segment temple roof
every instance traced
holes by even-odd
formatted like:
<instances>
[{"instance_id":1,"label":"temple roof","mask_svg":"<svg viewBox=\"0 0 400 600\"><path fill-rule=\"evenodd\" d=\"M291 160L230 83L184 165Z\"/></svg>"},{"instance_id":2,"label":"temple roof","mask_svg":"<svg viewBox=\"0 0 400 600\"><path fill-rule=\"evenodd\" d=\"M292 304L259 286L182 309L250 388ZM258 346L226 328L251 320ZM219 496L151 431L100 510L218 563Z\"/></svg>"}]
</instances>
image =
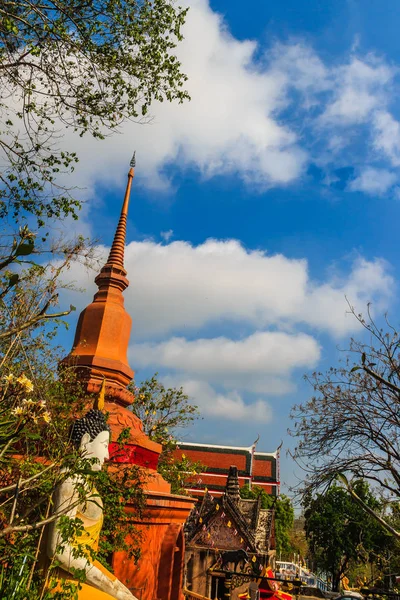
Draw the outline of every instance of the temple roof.
<instances>
[{"instance_id":1,"label":"temple roof","mask_svg":"<svg viewBox=\"0 0 400 600\"><path fill-rule=\"evenodd\" d=\"M219 498L215 498L207 491L198 507L194 507L185 526L185 532L188 545L193 546L212 546L216 545L220 548L227 543L226 530L228 526L235 536L231 537L231 543L236 543L237 547L243 547L254 553L267 553L273 544L274 532L274 509L261 509L261 499L244 499L238 498L236 491L238 489L233 480L237 474L237 467L231 467L225 493ZM225 534L222 535L221 518L225 525ZM209 531L214 531L213 535L208 536Z\"/></svg>"},{"instance_id":2,"label":"temple roof","mask_svg":"<svg viewBox=\"0 0 400 600\"><path fill-rule=\"evenodd\" d=\"M214 444L202 443L189 442L179 441L177 445L181 448L191 447L202 449L220 449L226 451L230 450L234 450L251 453L254 449L254 445L246 447L238 446L218 445ZM256 452L257 456L261 456L277 458L278 450L272 452Z\"/></svg>"}]
</instances>

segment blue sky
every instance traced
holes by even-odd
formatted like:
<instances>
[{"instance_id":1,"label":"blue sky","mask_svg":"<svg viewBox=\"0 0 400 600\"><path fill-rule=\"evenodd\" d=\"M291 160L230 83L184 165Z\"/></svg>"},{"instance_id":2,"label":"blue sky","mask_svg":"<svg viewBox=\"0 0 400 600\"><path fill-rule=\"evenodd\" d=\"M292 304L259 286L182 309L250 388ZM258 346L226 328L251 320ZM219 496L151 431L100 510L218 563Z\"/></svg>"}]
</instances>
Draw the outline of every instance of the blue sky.
<instances>
[{"instance_id":1,"label":"blue sky","mask_svg":"<svg viewBox=\"0 0 400 600\"><path fill-rule=\"evenodd\" d=\"M157 371L166 384L182 385L200 407L203 418L184 437L190 441L249 446L260 433L259 451L274 451L282 439L286 450L293 443L287 435L289 407L311 395L302 375L335 364L351 335L361 335L353 318L347 314L346 295L359 312L372 300L377 316L387 311L396 319L399 270L397 235L400 213L400 157L399 46L400 4L386 0L251 0L247 2L193 0L178 55L189 78L190 104L153 106L152 120L146 124L127 123L118 134L102 142L68 137L66 142L78 151L81 160L73 180L87 201L76 230L95 235L107 251L117 221L132 150L137 150L137 165L130 210L126 264L131 285L126 293L126 305L134 320L130 360L139 381ZM68 276L88 291L70 298L81 309L93 295L92 276L76 266ZM284 484L294 482L296 468L284 457L281 474ZM72 341L71 335L62 340L68 348Z\"/></svg>"}]
</instances>

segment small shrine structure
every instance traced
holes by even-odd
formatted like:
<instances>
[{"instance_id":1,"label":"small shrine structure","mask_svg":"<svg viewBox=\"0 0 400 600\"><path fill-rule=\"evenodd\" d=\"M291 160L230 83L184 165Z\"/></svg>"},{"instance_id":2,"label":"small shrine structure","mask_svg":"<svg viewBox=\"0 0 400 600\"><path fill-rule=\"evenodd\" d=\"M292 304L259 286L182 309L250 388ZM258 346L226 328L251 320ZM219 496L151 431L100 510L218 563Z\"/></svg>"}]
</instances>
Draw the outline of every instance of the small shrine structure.
<instances>
[{"instance_id":1,"label":"small shrine structure","mask_svg":"<svg viewBox=\"0 0 400 600\"><path fill-rule=\"evenodd\" d=\"M183 526L193 506L193 501L190 497L173 495L169 484L157 472L158 461L162 449L161 445L150 440L144 432L140 419L128 408L135 400L134 395L127 388L135 373L129 365L127 356L132 320L125 308L123 293L129 284L124 263L124 255L129 201L135 166L133 159L129 173L123 205L108 259L95 279L98 289L92 302L81 313L77 326L72 350L61 363L75 369L89 401L93 394L97 394L105 383L105 410L109 415L108 423L111 428L110 458L115 463L128 463L140 466L147 471L146 498L146 508L142 520L136 524L142 535L141 557L137 565L123 552L115 553L112 559L113 570L118 579L126 585L139 600L180 600L184 565L184 539ZM116 442L121 432L128 428L130 432L122 451ZM126 504L126 510L135 521L134 508Z\"/></svg>"},{"instance_id":2,"label":"small shrine structure","mask_svg":"<svg viewBox=\"0 0 400 600\"><path fill-rule=\"evenodd\" d=\"M239 594L248 588L248 584L260 575L268 566L274 568L275 554L275 542L274 509L261 509L261 499L241 499L237 466L230 466L224 493L218 497L213 496L209 491L205 492L200 504L193 508L185 527L186 543L185 560L186 566L185 587L188 591L214 600L223 599L226 594L226 581L229 580L231 599L238 598Z\"/></svg>"}]
</instances>

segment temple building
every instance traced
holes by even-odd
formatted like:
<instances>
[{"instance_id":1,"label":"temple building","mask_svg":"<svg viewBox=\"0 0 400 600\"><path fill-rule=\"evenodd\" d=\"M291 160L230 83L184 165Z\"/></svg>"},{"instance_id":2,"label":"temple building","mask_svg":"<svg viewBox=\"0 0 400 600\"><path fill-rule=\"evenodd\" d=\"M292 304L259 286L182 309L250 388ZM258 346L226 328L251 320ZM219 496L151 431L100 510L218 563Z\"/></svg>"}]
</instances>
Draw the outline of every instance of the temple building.
<instances>
[{"instance_id":1,"label":"temple building","mask_svg":"<svg viewBox=\"0 0 400 600\"><path fill-rule=\"evenodd\" d=\"M205 492L200 503L194 507L185 527L186 541L185 564L186 562L185 585L190 598L192 593L215 600L224 600L228 591L232 600L236 600L240 594L248 589L249 582L257 580L265 569L274 565L275 555L275 542L274 509L262 509L260 499L241 499L237 466L231 466L228 470L228 474L222 495L215 496L209 491ZM229 590L225 588L229 578ZM237 564L229 564L236 560Z\"/></svg>"},{"instance_id":2,"label":"temple building","mask_svg":"<svg viewBox=\"0 0 400 600\"><path fill-rule=\"evenodd\" d=\"M124 254L129 200L134 172L134 164L131 164L121 214L107 261L95 279L98 289L92 302L82 312L79 318L72 350L62 363L75 368L88 396L98 392L105 382L105 410L109 415L109 424L111 428L110 457L116 463L128 463L141 466L149 474L145 490L147 502L143 518L135 524L142 534L141 557L137 565L122 551L113 555L112 564L116 576L141 600L180 600L184 563L184 540L183 525L193 506L193 498L171 494L170 485L157 472L158 460L162 447L145 436L141 422L128 407L136 400L127 387L133 378L134 372L129 365L127 355L132 319L125 309L123 293L129 284L124 264ZM130 433L122 452L117 447L116 441L120 433L129 427ZM126 504L126 511L134 516L133 508Z\"/></svg>"},{"instance_id":3,"label":"temple building","mask_svg":"<svg viewBox=\"0 0 400 600\"><path fill-rule=\"evenodd\" d=\"M240 487L256 485L262 488L268 495L279 496L279 449L272 453L256 452L256 443L249 447L241 447L179 442L179 447L174 453L178 460L184 455L193 462L197 462L205 466L204 471L194 478L186 488L191 495L200 498L204 496L206 490L215 497L223 495L227 484L229 469L232 464L238 468L238 482Z\"/></svg>"}]
</instances>

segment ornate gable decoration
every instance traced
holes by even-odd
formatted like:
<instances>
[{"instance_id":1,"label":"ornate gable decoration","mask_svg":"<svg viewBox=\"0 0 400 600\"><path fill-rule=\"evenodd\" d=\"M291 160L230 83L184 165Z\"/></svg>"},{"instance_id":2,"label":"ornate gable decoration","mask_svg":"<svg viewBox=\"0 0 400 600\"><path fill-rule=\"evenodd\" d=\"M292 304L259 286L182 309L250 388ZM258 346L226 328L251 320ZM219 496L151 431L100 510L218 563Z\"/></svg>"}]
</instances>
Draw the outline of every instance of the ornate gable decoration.
<instances>
[{"instance_id":1,"label":"ornate gable decoration","mask_svg":"<svg viewBox=\"0 0 400 600\"><path fill-rule=\"evenodd\" d=\"M187 522L185 528L187 543L191 546L197 546L215 548L226 550L243 548L254 552L256 548L254 532L250 528L235 502L225 495L220 499L215 499L207 492L203 499L199 510L193 509L192 513Z\"/></svg>"},{"instance_id":2,"label":"ornate gable decoration","mask_svg":"<svg viewBox=\"0 0 400 600\"><path fill-rule=\"evenodd\" d=\"M222 550L235 550L243 548L244 550L248 545L247 540L240 534L234 524L229 519L215 515L207 527L201 529L195 536L191 542L191 545L206 547Z\"/></svg>"}]
</instances>

